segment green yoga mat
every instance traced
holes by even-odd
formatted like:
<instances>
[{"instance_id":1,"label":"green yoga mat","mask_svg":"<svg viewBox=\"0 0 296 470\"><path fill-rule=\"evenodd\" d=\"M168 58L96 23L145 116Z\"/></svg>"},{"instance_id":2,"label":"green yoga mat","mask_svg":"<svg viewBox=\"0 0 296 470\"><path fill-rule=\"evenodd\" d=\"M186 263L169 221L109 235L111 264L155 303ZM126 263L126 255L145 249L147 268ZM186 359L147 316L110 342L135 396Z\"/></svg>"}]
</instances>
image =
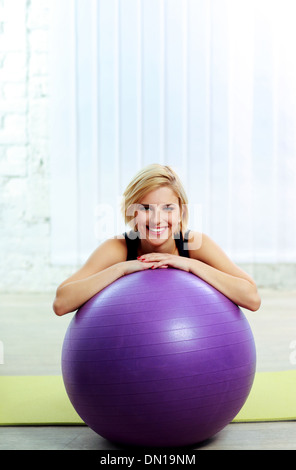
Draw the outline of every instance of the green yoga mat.
<instances>
[{"instance_id":1,"label":"green yoga mat","mask_svg":"<svg viewBox=\"0 0 296 470\"><path fill-rule=\"evenodd\" d=\"M2 376L0 380L0 425L75 425L84 424L73 408L64 389L63 381L61 376ZM256 374L251 392L245 404L233 421L238 422L273 421L281 421L296 420L296 370L276 372L264 372Z\"/></svg>"}]
</instances>

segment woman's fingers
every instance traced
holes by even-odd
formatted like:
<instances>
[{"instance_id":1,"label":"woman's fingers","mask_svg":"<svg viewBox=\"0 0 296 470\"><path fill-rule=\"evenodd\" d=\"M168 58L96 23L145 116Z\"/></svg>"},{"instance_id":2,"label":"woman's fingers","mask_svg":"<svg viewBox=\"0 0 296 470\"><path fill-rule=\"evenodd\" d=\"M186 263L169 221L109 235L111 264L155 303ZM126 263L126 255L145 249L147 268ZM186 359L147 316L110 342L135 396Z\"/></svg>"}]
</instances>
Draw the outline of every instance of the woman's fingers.
<instances>
[{"instance_id":1,"label":"woman's fingers","mask_svg":"<svg viewBox=\"0 0 296 470\"><path fill-rule=\"evenodd\" d=\"M164 260L168 259L169 256L170 255L161 253L162 254L156 253L153 253L138 257L137 259L142 262L160 262Z\"/></svg>"}]
</instances>

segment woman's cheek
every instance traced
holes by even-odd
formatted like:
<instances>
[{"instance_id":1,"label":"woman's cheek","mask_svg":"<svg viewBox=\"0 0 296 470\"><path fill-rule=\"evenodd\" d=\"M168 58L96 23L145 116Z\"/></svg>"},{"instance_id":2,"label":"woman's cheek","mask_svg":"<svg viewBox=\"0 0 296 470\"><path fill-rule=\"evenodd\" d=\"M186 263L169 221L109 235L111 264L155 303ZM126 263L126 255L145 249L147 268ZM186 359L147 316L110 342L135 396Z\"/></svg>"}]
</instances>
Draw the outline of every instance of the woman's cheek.
<instances>
[{"instance_id":1,"label":"woman's cheek","mask_svg":"<svg viewBox=\"0 0 296 470\"><path fill-rule=\"evenodd\" d=\"M144 235L146 234L146 230L147 220L146 214L142 214L141 212L137 214L136 221L136 222L138 230L142 235Z\"/></svg>"}]
</instances>

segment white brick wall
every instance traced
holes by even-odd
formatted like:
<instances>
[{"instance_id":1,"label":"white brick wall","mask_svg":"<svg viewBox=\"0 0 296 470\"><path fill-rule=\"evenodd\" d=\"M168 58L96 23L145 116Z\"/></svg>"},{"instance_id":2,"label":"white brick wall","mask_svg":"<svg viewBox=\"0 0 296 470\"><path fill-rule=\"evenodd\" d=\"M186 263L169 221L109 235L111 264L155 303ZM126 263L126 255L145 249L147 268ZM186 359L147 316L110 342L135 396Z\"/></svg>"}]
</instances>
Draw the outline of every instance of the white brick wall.
<instances>
[{"instance_id":1,"label":"white brick wall","mask_svg":"<svg viewBox=\"0 0 296 470\"><path fill-rule=\"evenodd\" d=\"M0 267L1 291L50 291L70 273L71 269L56 268L50 264L50 217L49 194L49 121L48 56L49 0L0 0L0 231Z\"/></svg>"}]
</instances>

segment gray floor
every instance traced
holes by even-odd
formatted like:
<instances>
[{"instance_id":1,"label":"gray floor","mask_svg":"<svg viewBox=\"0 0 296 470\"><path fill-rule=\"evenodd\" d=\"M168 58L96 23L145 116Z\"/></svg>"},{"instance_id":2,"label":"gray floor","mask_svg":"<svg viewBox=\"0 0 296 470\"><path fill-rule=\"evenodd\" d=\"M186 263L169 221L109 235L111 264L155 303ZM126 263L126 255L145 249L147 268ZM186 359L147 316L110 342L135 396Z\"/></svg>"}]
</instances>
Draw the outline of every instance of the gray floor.
<instances>
[{"instance_id":1,"label":"gray floor","mask_svg":"<svg viewBox=\"0 0 296 470\"><path fill-rule=\"evenodd\" d=\"M28 295L0 295L0 340L4 350L4 364L0 364L0 375L43 375L60 374L60 356L64 335L72 315L67 315L61 318L56 317L51 310L52 294ZM245 311L254 334L257 350L257 371L273 371L295 369L295 360L296 324L296 292L262 291L262 308L254 313ZM85 426L67 426L23 427L0 427L0 449L19 450L53 450L57 449L66 450L113 450L124 449L103 439ZM196 447L200 450L239 449L296 450L296 422L278 422L276 423L235 423L228 426L210 440Z\"/></svg>"},{"instance_id":2,"label":"gray floor","mask_svg":"<svg viewBox=\"0 0 296 470\"><path fill-rule=\"evenodd\" d=\"M90 429L85 426L60 426L58 427L49 426L45 427L14 427L0 428L0 450L111 450L126 450L127 448L123 446L118 446L102 438ZM230 424L214 437L194 448L200 450L296 450L296 422L279 422L277 423L238 423Z\"/></svg>"}]
</instances>

